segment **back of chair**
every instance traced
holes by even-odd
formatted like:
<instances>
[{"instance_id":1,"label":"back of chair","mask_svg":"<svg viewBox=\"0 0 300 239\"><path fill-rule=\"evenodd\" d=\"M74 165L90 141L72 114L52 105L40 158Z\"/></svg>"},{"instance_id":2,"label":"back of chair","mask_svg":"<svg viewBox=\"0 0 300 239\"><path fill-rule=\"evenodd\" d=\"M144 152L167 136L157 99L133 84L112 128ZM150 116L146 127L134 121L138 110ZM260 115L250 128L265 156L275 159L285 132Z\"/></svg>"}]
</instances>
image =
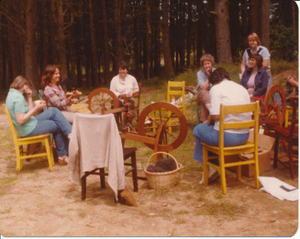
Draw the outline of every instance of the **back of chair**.
<instances>
[{"instance_id":1,"label":"back of chair","mask_svg":"<svg viewBox=\"0 0 300 239\"><path fill-rule=\"evenodd\" d=\"M257 148L258 142L259 120L259 102L257 101L249 104L235 105L222 105L222 103L220 108L219 127L219 145L220 151L224 146L224 130L233 129L253 128L254 130L254 140L253 142L256 146ZM224 122L224 118L226 114L238 114L241 113L252 113L252 119L248 121L232 122Z\"/></svg>"},{"instance_id":2,"label":"back of chair","mask_svg":"<svg viewBox=\"0 0 300 239\"><path fill-rule=\"evenodd\" d=\"M179 106L183 108L181 109L185 116L185 81L168 81L167 98L167 102L171 102L172 98L172 96L182 97L182 104Z\"/></svg>"},{"instance_id":3,"label":"back of chair","mask_svg":"<svg viewBox=\"0 0 300 239\"><path fill-rule=\"evenodd\" d=\"M19 137L15 129L14 123L13 122L9 111L7 107L8 106L4 106L4 110L8 119L12 134L13 138L15 144L17 145L17 141Z\"/></svg>"},{"instance_id":4,"label":"back of chair","mask_svg":"<svg viewBox=\"0 0 300 239\"><path fill-rule=\"evenodd\" d=\"M299 121L297 112L298 110L298 97L291 97L290 100L290 106L291 106L293 110L292 112L292 116L290 132L290 137L293 137L293 135L296 131L298 134L298 127Z\"/></svg>"}]
</instances>

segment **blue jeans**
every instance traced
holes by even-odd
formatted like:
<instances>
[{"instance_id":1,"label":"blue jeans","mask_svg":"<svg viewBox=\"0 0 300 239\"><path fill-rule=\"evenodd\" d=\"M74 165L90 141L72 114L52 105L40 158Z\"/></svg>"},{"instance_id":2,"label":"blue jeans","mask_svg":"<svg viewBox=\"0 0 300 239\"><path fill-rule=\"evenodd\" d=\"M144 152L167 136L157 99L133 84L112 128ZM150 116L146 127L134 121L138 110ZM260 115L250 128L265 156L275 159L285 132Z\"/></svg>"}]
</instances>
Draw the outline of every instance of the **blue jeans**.
<instances>
[{"instance_id":1,"label":"blue jeans","mask_svg":"<svg viewBox=\"0 0 300 239\"><path fill-rule=\"evenodd\" d=\"M206 144L214 146L218 146L219 144L219 131L215 130L213 125L208 126L207 124L198 124L194 129L193 131L195 138L196 143L194 151L193 159L194 159L203 164L203 149L201 143L202 142L206 143ZM241 134L236 134L225 132L224 133L224 146L232 146L241 145L246 143L249 137L249 133Z\"/></svg>"},{"instance_id":2,"label":"blue jeans","mask_svg":"<svg viewBox=\"0 0 300 239\"><path fill-rule=\"evenodd\" d=\"M53 134L56 146L56 150L59 157L67 155L68 153L69 140L67 136L71 133L72 129L72 127L70 124L63 115L57 108L52 108L43 112L37 116L36 117L37 121L37 125L35 128L28 136L33 136L47 133L51 133Z\"/></svg>"}]
</instances>

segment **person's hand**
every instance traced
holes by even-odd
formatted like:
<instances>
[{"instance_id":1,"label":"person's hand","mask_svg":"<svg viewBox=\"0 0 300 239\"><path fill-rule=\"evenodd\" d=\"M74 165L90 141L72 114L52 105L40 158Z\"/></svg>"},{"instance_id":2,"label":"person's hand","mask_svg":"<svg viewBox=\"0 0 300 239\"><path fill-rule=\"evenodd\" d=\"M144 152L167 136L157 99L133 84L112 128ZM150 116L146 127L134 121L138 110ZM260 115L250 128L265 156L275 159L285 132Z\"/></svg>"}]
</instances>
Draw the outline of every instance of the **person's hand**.
<instances>
[{"instance_id":1,"label":"person's hand","mask_svg":"<svg viewBox=\"0 0 300 239\"><path fill-rule=\"evenodd\" d=\"M201 90L207 90L209 86L209 82L207 79L200 87Z\"/></svg>"},{"instance_id":2,"label":"person's hand","mask_svg":"<svg viewBox=\"0 0 300 239\"><path fill-rule=\"evenodd\" d=\"M32 95L32 91L28 86L25 90L25 92L24 93L28 96L26 97L31 97Z\"/></svg>"},{"instance_id":3,"label":"person's hand","mask_svg":"<svg viewBox=\"0 0 300 239\"><path fill-rule=\"evenodd\" d=\"M127 99L128 98L132 97L132 92L130 92L126 94Z\"/></svg>"},{"instance_id":4,"label":"person's hand","mask_svg":"<svg viewBox=\"0 0 300 239\"><path fill-rule=\"evenodd\" d=\"M43 107L47 106L46 105L46 102L43 100L41 101L37 104L35 106L36 110L39 111L43 109Z\"/></svg>"},{"instance_id":5,"label":"person's hand","mask_svg":"<svg viewBox=\"0 0 300 239\"><path fill-rule=\"evenodd\" d=\"M78 98L73 98L72 100L71 98L71 103L74 104L76 104L78 102Z\"/></svg>"},{"instance_id":6,"label":"person's hand","mask_svg":"<svg viewBox=\"0 0 300 239\"><path fill-rule=\"evenodd\" d=\"M298 87L298 82L291 76L290 75L287 79L290 84L294 86Z\"/></svg>"}]
</instances>

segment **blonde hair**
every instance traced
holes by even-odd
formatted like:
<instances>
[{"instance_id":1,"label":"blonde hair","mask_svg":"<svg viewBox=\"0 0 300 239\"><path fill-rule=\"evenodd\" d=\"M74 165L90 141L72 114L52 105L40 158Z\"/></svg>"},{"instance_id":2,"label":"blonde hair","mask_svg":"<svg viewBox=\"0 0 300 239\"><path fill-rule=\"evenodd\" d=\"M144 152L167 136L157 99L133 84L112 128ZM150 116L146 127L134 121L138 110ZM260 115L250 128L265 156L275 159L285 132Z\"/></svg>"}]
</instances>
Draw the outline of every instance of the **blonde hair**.
<instances>
[{"instance_id":1,"label":"blonde hair","mask_svg":"<svg viewBox=\"0 0 300 239\"><path fill-rule=\"evenodd\" d=\"M22 88L25 84L26 85L30 86L30 83L28 79L21 75L20 75L16 77L11 84L10 87L11 88L18 90Z\"/></svg>"},{"instance_id":2,"label":"blonde hair","mask_svg":"<svg viewBox=\"0 0 300 239\"><path fill-rule=\"evenodd\" d=\"M255 41L257 41L258 45L261 45L261 42L259 36L254 32L250 34L249 34L247 38L248 44L250 40Z\"/></svg>"},{"instance_id":3,"label":"blonde hair","mask_svg":"<svg viewBox=\"0 0 300 239\"><path fill-rule=\"evenodd\" d=\"M204 54L200 59L200 65L203 66L204 61L209 61L213 64L211 65L214 65L215 61L214 57L210 54Z\"/></svg>"}]
</instances>

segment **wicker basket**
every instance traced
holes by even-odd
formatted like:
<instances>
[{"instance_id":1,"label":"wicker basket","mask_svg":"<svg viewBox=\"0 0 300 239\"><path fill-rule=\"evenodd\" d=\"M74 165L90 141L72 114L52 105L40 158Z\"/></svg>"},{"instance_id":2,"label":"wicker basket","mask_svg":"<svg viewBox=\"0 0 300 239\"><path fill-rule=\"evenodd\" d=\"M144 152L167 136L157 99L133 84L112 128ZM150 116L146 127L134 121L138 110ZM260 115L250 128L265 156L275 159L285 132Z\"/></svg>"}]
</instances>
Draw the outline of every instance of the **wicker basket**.
<instances>
[{"instance_id":1,"label":"wicker basket","mask_svg":"<svg viewBox=\"0 0 300 239\"><path fill-rule=\"evenodd\" d=\"M151 155L148 160L148 164L144 171L146 175L149 187L155 189L163 189L168 188L175 185L179 182L180 178L180 171L182 168L182 164L178 163L174 156L168 153L164 152L156 152ZM151 159L155 154L164 154L170 157L175 161L177 168L176 170L165 172L151 172L147 171L147 167L148 167Z\"/></svg>"}]
</instances>

